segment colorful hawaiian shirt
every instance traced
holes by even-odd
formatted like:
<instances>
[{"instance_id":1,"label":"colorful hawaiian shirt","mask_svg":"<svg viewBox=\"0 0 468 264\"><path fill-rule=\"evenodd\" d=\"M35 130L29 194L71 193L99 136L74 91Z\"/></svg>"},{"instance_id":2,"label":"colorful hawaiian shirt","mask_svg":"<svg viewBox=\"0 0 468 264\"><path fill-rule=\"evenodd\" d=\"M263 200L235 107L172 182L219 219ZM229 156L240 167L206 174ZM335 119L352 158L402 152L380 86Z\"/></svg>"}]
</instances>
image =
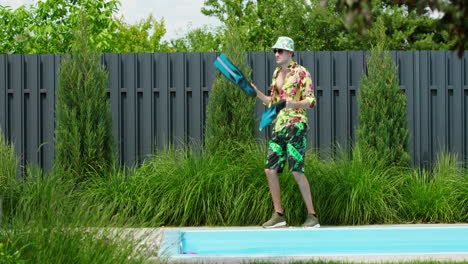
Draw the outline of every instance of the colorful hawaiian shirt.
<instances>
[{"instance_id":1,"label":"colorful hawaiian shirt","mask_svg":"<svg viewBox=\"0 0 468 264\"><path fill-rule=\"evenodd\" d=\"M311 108L315 106L316 100L314 94L314 90L310 74L307 69L297 63L294 60L288 67L289 71L284 80L283 86L280 90L276 85L277 78L282 66L277 67L273 75L271 86L271 104L277 103L278 101L287 99L296 101L300 101L306 99L309 101L309 107ZM273 121L274 125L274 131L279 131L288 126L297 123L302 122L307 124L307 113L306 109L300 108L283 108L280 112L275 120Z\"/></svg>"}]
</instances>

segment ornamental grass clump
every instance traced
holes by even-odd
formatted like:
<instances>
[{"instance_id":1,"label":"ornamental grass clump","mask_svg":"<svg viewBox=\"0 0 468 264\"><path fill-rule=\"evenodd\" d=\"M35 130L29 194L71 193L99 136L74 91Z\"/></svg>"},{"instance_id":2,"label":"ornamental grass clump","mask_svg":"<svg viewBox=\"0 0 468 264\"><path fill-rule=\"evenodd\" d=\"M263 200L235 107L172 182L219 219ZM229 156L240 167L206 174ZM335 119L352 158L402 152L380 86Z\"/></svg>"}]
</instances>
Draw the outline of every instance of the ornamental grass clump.
<instances>
[{"instance_id":1,"label":"ornamental grass clump","mask_svg":"<svg viewBox=\"0 0 468 264\"><path fill-rule=\"evenodd\" d=\"M350 155L343 151L333 160L320 162L315 165L311 164L313 170L310 174L311 185L315 204L322 223L328 225L351 225L374 224L393 223L398 220L398 211L401 201L399 189L405 177L405 168L389 167L382 161L381 156L370 156L367 150L355 146Z\"/></svg>"},{"instance_id":2,"label":"ornamental grass clump","mask_svg":"<svg viewBox=\"0 0 468 264\"><path fill-rule=\"evenodd\" d=\"M16 180L18 162L15 153L14 145L8 142L4 135L2 130L0 128L0 225L2 224L3 216L3 203L5 199L11 200L12 190L17 179Z\"/></svg>"},{"instance_id":3,"label":"ornamental grass clump","mask_svg":"<svg viewBox=\"0 0 468 264\"><path fill-rule=\"evenodd\" d=\"M466 171L457 160L455 155L447 153L442 153L438 155L436 163L432 170L421 169L415 170L405 182L401 191L403 196L402 216L407 222L424 223L443 223L464 222L468 221L468 175Z\"/></svg>"}]
</instances>

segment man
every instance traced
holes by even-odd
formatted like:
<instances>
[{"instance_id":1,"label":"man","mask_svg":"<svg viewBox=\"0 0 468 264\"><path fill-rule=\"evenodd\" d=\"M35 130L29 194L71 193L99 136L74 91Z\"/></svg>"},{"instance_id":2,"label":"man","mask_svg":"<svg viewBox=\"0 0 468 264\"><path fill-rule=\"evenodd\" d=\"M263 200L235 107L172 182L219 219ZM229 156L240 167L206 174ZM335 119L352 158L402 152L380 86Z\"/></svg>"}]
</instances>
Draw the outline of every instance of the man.
<instances>
[{"instance_id":1,"label":"man","mask_svg":"<svg viewBox=\"0 0 468 264\"><path fill-rule=\"evenodd\" d=\"M309 72L303 67L293 60L294 52L294 44L293 40L287 37L280 37L272 48L275 54L276 62L280 66L274 71L271 86L271 95L267 96L260 91L253 83L257 96L264 104L269 106L281 100L286 100L286 107L280 111L277 117L273 122L273 128L272 139L270 140L265 171L275 210L270 220L263 224L263 228L272 228L285 226L286 224L280 196L280 187L277 174L282 172L287 158L289 164L289 168L297 182L308 211L308 216L302 227L320 227L313 205L309 182L304 173L304 157L306 146L307 120L306 110L315 106L314 90Z\"/></svg>"}]
</instances>

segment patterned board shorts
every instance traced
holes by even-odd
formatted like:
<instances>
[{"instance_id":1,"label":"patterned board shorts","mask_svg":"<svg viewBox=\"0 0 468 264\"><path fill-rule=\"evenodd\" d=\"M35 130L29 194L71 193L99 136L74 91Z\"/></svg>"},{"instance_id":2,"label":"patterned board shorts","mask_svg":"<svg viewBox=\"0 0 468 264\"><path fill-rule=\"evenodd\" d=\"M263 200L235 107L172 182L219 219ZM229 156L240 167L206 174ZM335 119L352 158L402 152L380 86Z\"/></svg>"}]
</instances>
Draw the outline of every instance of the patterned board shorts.
<instances>
[{"instance_id":1,"label":"patterned board shorts","mask_svg":"<svg viewBox=\"0 0 468 264\"><path fill-rule=\"evenodd\" d=\"M284 128L278 132L273 132L272 138L269 142L269 144L266 164L265 169L274 169L281 173L284 169L286 158L288 159L289 167L290 171L304 172L304 160L307 141L306 137L307 131L307 124L303 123L297 123Z\"/></svg>"}]
</instances>

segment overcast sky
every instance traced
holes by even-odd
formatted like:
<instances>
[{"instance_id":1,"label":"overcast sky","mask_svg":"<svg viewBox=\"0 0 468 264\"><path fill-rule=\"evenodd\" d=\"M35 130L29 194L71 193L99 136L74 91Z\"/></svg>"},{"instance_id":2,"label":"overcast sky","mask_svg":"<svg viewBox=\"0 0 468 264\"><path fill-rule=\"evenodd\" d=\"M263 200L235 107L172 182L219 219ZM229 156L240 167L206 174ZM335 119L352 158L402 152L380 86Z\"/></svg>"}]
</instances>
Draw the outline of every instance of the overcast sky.
<instances>
[{"instance_id":1,"label":"overcast sky","mask_svg":"<svg viewBox=\"0 0 468 264\"><path fill-rule=\"evenodd\" d=\"M212 25L217 26L221 24L218 19L206 16L201 13L201 9L203 5L204 0L120 0L121 4L119 15L124 15L125 19L128 23L136 23L142 19L147 18L149 14L153 14L158 20L164 18L167 32L164 39L168 40L180 37L186 32L189 25L194 29L203 25ZM0 0L0 5L4 5L11 6L13 9L25 4L28 5L36 2L39 0Z\"/></svg>"}]
</instances>

